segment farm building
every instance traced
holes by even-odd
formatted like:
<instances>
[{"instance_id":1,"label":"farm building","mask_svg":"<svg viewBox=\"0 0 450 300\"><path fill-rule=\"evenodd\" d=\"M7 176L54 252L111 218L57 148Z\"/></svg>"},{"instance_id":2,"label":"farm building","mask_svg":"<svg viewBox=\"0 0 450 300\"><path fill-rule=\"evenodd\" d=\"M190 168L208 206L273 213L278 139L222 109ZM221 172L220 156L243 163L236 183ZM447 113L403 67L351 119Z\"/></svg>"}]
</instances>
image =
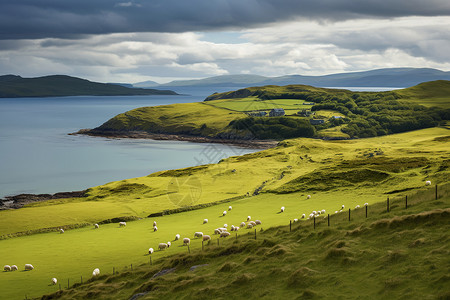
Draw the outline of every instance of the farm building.
<instances>
[{"instance_id":1,"label":"farm building","mask_svg":"<svg viewBox=\"0 0 450 300\"><path fill-rule=\"evenodd\" d=\"M259 117L263 117L267 115L267 112L263 111L255 111L253 112L249 112L248 115L251 116Z\"/></svg>"},{"instance_id":2,"label":"farm building","mask_svg":"<svg viewBox=\"0 0 450 300\"><path fill-rule=\"evenodd\" d=\"M283 108L276 108L272 109L269 113L269 117L282 116L286 115L285 114L285 112Z\"/></svg>"}]
</instances>

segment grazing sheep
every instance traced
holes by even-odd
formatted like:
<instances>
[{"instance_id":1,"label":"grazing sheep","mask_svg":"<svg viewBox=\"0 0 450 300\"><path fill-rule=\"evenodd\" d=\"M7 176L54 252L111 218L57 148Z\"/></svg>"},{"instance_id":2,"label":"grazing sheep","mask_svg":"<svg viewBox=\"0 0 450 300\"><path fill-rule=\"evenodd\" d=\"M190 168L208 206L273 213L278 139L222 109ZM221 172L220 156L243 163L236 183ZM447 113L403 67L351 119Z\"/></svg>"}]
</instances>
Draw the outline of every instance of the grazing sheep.
<instances>
[{"instance_id":1,"label":"grazing sheep","mask_svg":"<svg viewBox=\"0 0 450 300\"><path fill-rule=\"evenodd\" d=\"M360 205L356 205L355 208L355 209L360 208Z\"/></svg>"},{"instance_id":2,"label":"grazing sheep","mask_svg":"<svg viewBox=\"0 0 450 300\"><path fill-rule=\"evenodd\" d=\"M227 211L223 211L223 215L224 217L227 213Z\"/></svg>"},{"instance_id":3,"label":"grazing sheep","mask_svg":"<svg viewBox=\"0 0 450 300\"><path fill-rule=\"evenodd\" d=\"M153 229L155 233L158 229L157 226L154 226Z\"/></svg>"},{"instance_id":4,"label":"grazing sheep","mask_svg":"<svg viewBox=\"0 0 450 300\"><path fill-rule=\"evenodd\" d=\"M153 223L153 227L156 227L157 226L157 222L155 220Z\"/></svg>"},{"instance_id":5,"label":"grazing sheep","mask_svg":"<svg viewBox=\"0 0 450 300\"><path fill-rule=\"evenodd\" d=\"M227 228L228 226L229 225L225 224L224 223L223 228Z\"/></svg>"},{"instance_id":6,"label":"grazing sheep","mask_svg":"<svg viewBox=\"0 0 450 300\"><path fill-rule=\"evenodd\" d=\"M231 234L228 232L222 232L220 235L220 237L227 237Z\"/></svg>"},{"instance_id":7,"label":"grazing sheep","mask_svg":"<svg viewBox=\"0 0 450 300\"><path fill-rule=\"evenodd\" d=\"M240 228L241 227L236 227L235 226L234 231L238 231Z\"/></svg>"},{"instance_id":8,"label":"grazing sheep","mask_svg":"<svg viewBox=\"0 0 450 300\"><path fill-rule=\"evenodd\" d=\"M183 241L184 246L185 245L189 245L190 243L190 239L188 238L184 238Z\"/></svg>"},{"instance_id":9,"label":"grazing sheep","mask_svg":"<svg viewBox=\"0 0 450 300\"><path fill-rule=\"evenodd\" d=\"M179 240L180 238L180 234L176 234L175 239L175 240Z\"/></svg>"},{"instance_id":10,"label":"grazing sheep","mask_svg":"<svg viewBox=\"0 0 450 300\"><path fill-rule=\"evenodd\" d=\"M312 214L316 215L317 213L317 211L312 211Z\"/></svg>"},{"instance_id":11,"label":"grazing sheep","mask_svg":"<svg viewBox=\"0 0 450 300\"><path fill-rule=\"evenodd\" d=\"M307 216L305 214L302 214L301 219L303 219Z\"/></svg>"},{"instance_id":12,"label":"grazing sheep","mask_svg":"<svg viewBox=\"0 0 450 300\"><path fill-rule=\"evenodd\" d=\"M252 224L248 224L247 227L247 229L249 229L253 228L253 225Z\"/></svg>"},{"instance_id":13,"label":"grazing sheep","mask_svg":"<svg viewBox=\"0 0 450 300\"><path fill-rule=\"evenodd\" d=\"M194 234L194 238L197 237L202 237L203 235L203 233L201 232L195 232Z\"/></svg>"},{"instance_id":14,"label":"grazing sheep","mask_svg":"<svg viewBox=\"0 0 450 300\"><path fill-rule=\"evenodd\" d=\"M232 206L229 206L228 210L231 211L232 210Z\"/></svg>"},{"instance_id":15,"label":"grazing sheep","mask_svg":"<svg viewBox=\"0 0 450 300\"><path fill-rule=\"evenodd\" d=\"M250 221L249 224L253 225L251 226L256 226L257 225L255 221Z\"/></svg>"},{"instance_id":16,"label":"grazing sheep","mask_svg":"<svg viewBox=\"0 0 450 300\"><path fill-rule=\"evenodd\" d=\"M230 230L230 231L234 231L235 226L233 225L231 225Z\"/></svg>"},{"instance_id":17,"label":"grazing sheep","mask_svg":"<svg viewBox=\"0 0 450 300\"><path fill-rule=\"evenodd\" d=\"M149 254L151 254L155 251L154 250L153 248L149 248L149 252L148 250Z\"/></svg>"},{"instance_id":18,"label":"grazing sheep","mask_svg":"<svg viewBox=\"0 0 450 300\"><path fill-rule=\"evenodd\" d=\"M345 207L343 204L341 207L341 209L342 211Z\"/></svg>"},{"instance_id":19,"label":"grazing sheep","mask_svg":"<svg viewBox=\"0 0 450 300\"><path fill-rule=\"evenodd\" d=\"M99 224L94 224L94 228L97 229L99 228Z\"/></svg>"},{"instance_id":20,"label":"grazing sheep","mask_svg":"<svg viewBox=\"0 0 450 300\"><path fill-rule=\"evenodd\" d=\"M221 231L219 232L223 232L227 231L227 228L221 227L223 228L217 228Z\"/></svg>"},{"instance_id":21,"label":"grazing sheep","mask_svg":"<svg viewBox=\"0 0 450 300\"><path fill-rule=\"evenodd\" d=\"M211 237L208 235L204 235L202 240L204 241L211 240Z\"/></svg>"},{"instance_id":22,"label":"grazing sheep","mask_svg":"<svg viewBox=\"0 0 450 300\"><path fill-rule=\"evenodd\" d=\"M281 208L281 212L284 212L285 208L284 206L282 207Z\"/></svg>"},{"instance_id":23,"label":"grazing sheep","mask_svg":"<svg viewBox=\"0 0 450 300\"><path fill-rule=\"evenodd\" d=\"M324 208L321 212L323 213L321 214L325 214L326 212L326 210Z\"/></svg>"},{"instance_id":24,"label":"grazing sheep","mask_svg":"<svg viewBox=\"0 0 450 300\"><path fill-rule=\"evenodd\" d=\"M204 224L208 223L208 219L204 219L203 221L203 225Z\"/></svg>"},{"instance_id":25,"label":"grazing sheep","mask_svg":"<svg viewBox=\"0 0 450 300\"><path fill-rule=\"evenodd\" d=\"M16 265L11 265L11 271L15 271L19 269L18 268Z\"/></svg>"},{"instance_id":26,"label":"grazing sheep","mask_svg":"<svg viewBox=\"0 0 450 300\"><path fill-rule=\"evenodd\" d=\"M64 233L64 229L60 228L60 234L63 234Z\"/></svg>"},{"instance_id":27,"label":"grazing sheep","mask_svg":"<svg viewBox=\"0 0 450 300\"><path fill-rule=\"evenodd\" d=\"M4 266L4 271L11 271L11 266L7 265Z\"/></svg>"},{"instance_id":28,"label":"grazing sheep","mask_svg":"<svg viewBox=\"0 0 450 300\"><path fill-rule=\"evenodd\" d=\"M245 222L241 222L240 227L245 227L246 225L246 223Z\"/></svg>"},{"instance_id":29,"label":"grazing sheep","mask_svg":"<svg viewBox=\"0 0 450 300\"><path fill-rule=\"evenodd\" d=\"M121 227L125 227L126 226L126 222L125 222L121 221L123 222L119 222L119 226Z\"/></svg>"},{"instance_id":30,"label":"grazing sheep","mask_svg":"<svg viewBox=\"0 0 450 300\"><path fill-rule=\"evenodd\" d=\"M298 219L295 219L292 221L297 222L298 222Z\"/></svg>"},{"instance_id":31,"label":"grazing sheep","mask_svg":"<svg viewBox=\"0 0 450 300\"><path fill-rule=\"evenodd\" d=\"M168 249L171 245L171 242L169 242L171 241L167 242L168 247L167 245Z\"/></svg>"},{"instance_id":32,"label":"grazing sheep","mask_svg":"<svg viewBox=\"0 0 450 300\"><path fill-rule=\"evenodd\" d=\"M335 211L335 214L339 213L339 211Z\"/></svg>"},{"instance_id":33,"label":"grazing sheep","mask_svg":"<svg viewBox=\"0 0 450 300\"><path fill-rule=\"evenodd\" d=\"M256 225L260 225L263 223L259 220L257 220L255 221Z\"/></svg>"},{"instance_id":34,"label":"grazing sheep","mask_svg":"<svg viewBox=\"0 0 450 300\"><path fill-rule=\"evenodd\" d=\"M28 271L32 270L35 268L30 264L25 264L25 270Z\"/></svg>"},{"instance_id":35,"label":"grazing sheep","mask_svg":"<svg viewBox=\"0 0 450 300\"><path fill-rule=\"evenodd\" d=\"M247 218L247 222L251 220L251 216L248 216Z\"/></svg>"},{"instance_id":36,"label":"grazing sheep","mask_svg":"<svg viewBox=\"0 0 450 300\"><path fill-rule=\"evenodd\" d=\"M425 184L427 186L431 185L431 181L426 181Z\"/></svg>"},{"instance_id":37,"label":"grazing sheep","mask_svg":"<svg viewBox=\"0 0 450 300\"><path fill-rule=\"evenodd\" d=\"M311 195L307 195L307 197L305 198L310 199L311 197Z\"/></svg>"},{"instance_id":38,"label":"grazing sheep","mask_svg":"<svg viewBox=\"0 0 450 300\"><path fill-rule=\"evenodd\" d=\"M217 229L214 230L214 234L220 234L221 232L221 230L217 228Z\"/></svg>"},{"instance_id":39,"label":"grazing sheep","mask_svg":"<svg viewBox=\"0 0 450 300\"><path fill-rule=\"evenodd\" d=\"M368 203L365 203L364 206L368 206Z\"/></svg>"},{"instance_id":40,"label":"grazing sheep","mask_svg":"<svg viewBox=\"0 0 450 300\"><path fill-rule=\"evenodd\" d=\"M100 270L97 268L93 270L92 276L94 277L99 275L100 274Z\"/></svg>"},{"instance_id":41,"label":"grazing sheep","mask_svg":"<svg viewBox=\"0 0 450 300\"><path fill-rule=\"evenodd\" d=\"M57 283L57 279L55 278L53 278L51 279L52 285L56 285Z\"/></svg>"},{"instance_id":42,"label":"grazing sheep","mask_svg":"<svg viewBox=\"0 0 450 300\"><path fill-rule=\"evenodd\" d=\"M159 243L158 247L160 251L161 250L164 250L169 247L168 244L164 243Z\"/></svg>"}]
</instances>

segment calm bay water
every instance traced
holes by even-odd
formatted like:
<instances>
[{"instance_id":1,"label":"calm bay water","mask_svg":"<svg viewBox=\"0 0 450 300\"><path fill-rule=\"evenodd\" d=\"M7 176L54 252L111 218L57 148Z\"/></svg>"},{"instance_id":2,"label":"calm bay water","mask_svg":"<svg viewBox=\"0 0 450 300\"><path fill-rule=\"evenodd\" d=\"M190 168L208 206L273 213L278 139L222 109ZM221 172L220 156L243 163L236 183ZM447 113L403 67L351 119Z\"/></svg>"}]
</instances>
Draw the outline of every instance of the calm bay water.
<instances>
[{"instance_id":1,"label":"calm bay water","mask_svg":"<svg viewBox=\"0 0 450 300\"><path fill-rule=\"evenodd\" d=\"M94 128L118 114L138 107L201 101L208 95L216 91L202 90L180 91L191 92L191 96L137 96L95 97L91 96L79 97L0 99L0 197L24 193L50 193L80 190L112 181L142 176L161 170L181 168L208 163L214 163L222 158L257 151L253 149L246 149L219 144L208 144L174 141L135 140L127 139L108 139L99 137L73 136L67 134L83 128Z\"/></svg>"}]
</instances>

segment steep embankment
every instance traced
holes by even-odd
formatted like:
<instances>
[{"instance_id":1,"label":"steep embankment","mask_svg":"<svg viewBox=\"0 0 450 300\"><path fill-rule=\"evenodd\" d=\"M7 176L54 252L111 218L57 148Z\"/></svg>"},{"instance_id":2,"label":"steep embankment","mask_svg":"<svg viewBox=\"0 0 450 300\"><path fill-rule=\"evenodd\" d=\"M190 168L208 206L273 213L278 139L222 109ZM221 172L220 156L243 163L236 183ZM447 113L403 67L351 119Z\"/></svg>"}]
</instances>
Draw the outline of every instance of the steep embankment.
<instances>
[{"instance_id":1,"label":"steep embankment","mask_svg":"<svg viewBox=\"0 0 450 300\"><path fill-rule=\"evenodd\" d=\"M80 96L84 95L97 96L135 95L176 95L174 91L165 90L130 88L113 84L108 84L93 82L83 79L61 75L57 75L34 78L23 78L19 76L5 75L7 76L0 76L0 98L33 97L46 97L69 96Z\"/></svg>"}]
</instances>

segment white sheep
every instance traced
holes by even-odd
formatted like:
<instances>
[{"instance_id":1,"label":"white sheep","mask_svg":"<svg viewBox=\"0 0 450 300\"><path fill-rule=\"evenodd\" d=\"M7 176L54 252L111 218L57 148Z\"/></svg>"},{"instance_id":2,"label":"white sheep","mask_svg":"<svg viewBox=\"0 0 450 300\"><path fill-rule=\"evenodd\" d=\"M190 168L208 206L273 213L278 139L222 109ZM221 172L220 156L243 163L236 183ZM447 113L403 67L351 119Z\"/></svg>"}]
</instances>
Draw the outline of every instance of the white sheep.
<instances>
[{"instance_id":1,"label":"white sheep","mask_svg":"<svg viewBox=\"0 0 450 300\"><path fill-rule=\"evenodd\" d=\"M312 211L312 214L316 215L317 213L317 211Z\"/></svg>"},{"instance_id":2,"label":"white sheep","mask_svg":"<svg viewBox=\"0 0 450 300\"><path fill-rule=\"evenodd\" d=\"M157 226L154 226L153 229L155 233L158 229Z\"/></svg>"},{"instance_id":3,"label":"white sheep","mask_svg":"<svg viewBox=\"0 0 450 300\"><path fill-rule=\"evenodd\" d=\"M11 271L11 266L7 265L4 266L4 271Z\"/></svg>"},{"instance_id":4,"label":"white sheep","mask_svg":"<svg viewBox=\"0 0 450 300\"><path fill-rule=\"evenodd\" d=\"M307 216L305 214L302 214L301 219L303 219Z\"/></svg>"},{"instance_id":5,"label":"white sheep","mask_svg":"<svg viewBox=\"0 0 450 300\"><path fill-rule=\"evenodd\" d=\"M246 225L246 223L245 222L241 222L240 227L245 227Z\"/></svg>"},{"instance_id":6,"label":"white sheep","mask_svg":"<svg viewBox=\"0 0 450 300\"><path fill-rule=\"evenodd\" d=\"M321 212L323 213L321 214L325 214L326 212L326 210L324 208Z\"/></svg>"},{"instance_id":7,"label":"white sheep","mask_svg":"<svg viewBox=\"0 0 450 300\"><path fill-rule=\"evenodd\" d=\"M167 247L169 248L171 246L171 242L169 240L167 243Z\"/></svg>"},{"instance_id":8,"label":"white sheep","mask_svg":"<svg viewBox=\"0 0 450 300\"><path fill-rule=\"evenodd\" d=\"M335 211L335 214L339 213L339 211Z\"/></svg>"},{"instance_id":9,"label":"white sheep","mask_svg":"<svg viewBox=\"0 0 450 300\"><path fill-rule=\"evenodd\" d=\"M231 211L232 210L232 206L229 206L228 210Z\"/></svg>"},{"instance_id":10,"label":"white sheep","mask_svg":"<svg viewBox=\"0 0 450 300\"><path fill-rule=\"evenodd\" d=\"M230 230L230 231L234 231L235 226L233 225L231 225Z\"/></svg>"},{"instance_id":11,"label":"white sheep","mask_svg":"<svg viewBox=\"0 0 450 300\"><path fill-rule=\"evenodd\" d=\"M431 181L426 181L425 184L427 186L431 185Z\"/></svg>"},{"instance_id":12,"label":"white sheep","mask_svg":"<svg viewBox=\"0 0 450 300\"><path fill-rule=\"evenodd\" d=\"M202 237L203 235L203 233L201 232L195 232L194 234L194 238L197 237Z\"/></svg>"},{"instance_id":13,"label":"white sheep","mask_svg":"<svg viewBox=\"0 0 450 300\"><path fill-rule=\"evenodd\" d=\"M120 223L119 221L119 226L121 227L125 227L126 226L126 222L121 221Z\"/></svg>"},{"instance_id":14,"label":"white sheep","mask_svg":"<svg viewBox=\"0 0 450 300\"><path fill-rule=\"evenodd\" d=\"M214 234L220 234L221 232L221 230L217 228L217 229L214 230Z\"/></svg>"},{"instance_id":15,"label":"white sheep","mask_svg":"<svg viewBox=\"0 0 450 300\"><path fill-rule=\"evenodd\" d=\"M248 216L247 218L247 222L251 220L251 216Z\"/></svg>"},{"instance_id":16,"label":"white sheep","mask_svg":"<svg viewBox=\"0 0 450 300\"><path fill-rule=\"evenodd\" d=\"M222 232L220 235L220 237L227 237L231 234L228 232Z\"/></svg>"},{"instance_id":17,"label":"white sheep","mask_svg":"<svg viewBox=\"0 0 450 300\"><path fill-rule=\"evenodd\" d=\"M153 227L156 227L157 226L157 222L155 220L153 223Z\"/></svg>"},{"instance_id":18,"label":"white sheep","mask_svg":"<svg viewBox=\"0 0 450 300\"><path fill-rule=\"evenodd\" d=\"M16 265L11 265L11 271L15 271L19 269L18 268Z\"/></svg>"},{"instance_id":19,"label":"white sheep","mask_svg":"<svg viewBox=\"0 0 450 300\"><path fill-rule=\"evenodd\" d=\"M99 228L99 224L95 223L97 224L94 224L94 228L97 229Z\"/></svg>"},{"instance_id":20,"label":"white sheep","mask_svg":"<svg viewBox=\"0 0 450 300\"><path fill-rule=\"evenodd\" d=\"M360 205L356 205L355 208L356 209L360 208Z\"/></svg>"},{"instance_id":21,"label":"white sheep","mask_svg":"<svg viewBox=\"0 0 450 300\"><path fill-rule=\"evenodd\" d=\"M292 221L297 222L298 222L298 219L296 218Z\"/></svg>"},{"instance_id":22,"label":"white sheep","mask_svg":"<svg viewBox=\"0 0 450 300\"><path fill-rule=\"evenodd\" d=\"M365 203L364 206L368 206L368 203Z\"/></svg>"},{"instance_id":23,"label":"white sheep","mask_svg":"<svg viewBox=\"0 0 450 300\"><path fill-rule=\"evenodd\" d=\"M227 228L221 227L223 228L218 228L220 232L224 232L227 231Z\"/></svg>"},{"instance_id":24,"label":"white sheep","mask_svg":"<svg viewBox=\"0 0 450 300\"><path fill-rule=\"evenodd\" d=\"M281 208L281 212L284 212L285 208L284 206L282 207Z\"/></svg>"},{"instance_id":25,"label":"white sheep","mask_svg":"<svg viewBox=\"0 0 450 300\"><path fill-rule=\"evenodd\" d=\"M211 240L211 237L208 235L204 235L202 240L205 241Z\"/></svg>"},{"instance_id":26,"label":"white sheep","mask_svg":"<svg viewBox=\"0 0 450 300\"><path fill-rule=\"evenodd\" d=\"M149 248L149 249L148 253L151 254L155 251L154 250L153 248Z\"/></svg>"},{"instance_id":27,"label":"white sheep","mask_svg":"<svg viewBox=\"0 0 450 300\"><path fill-rule=\"evenodd\" d=\"M64 233L64 229L60 228L60 234L63 234Z\"/></svg>"},{"instance_id":28,"label":"white sheep","mask_svg":"<svg viewBox=\"0 0 450 300\"><path fill-rule=\"evenodd\" d=\"M247 224L247 229L249 229L253 228L253 225L251 224Z\"/></svg>"},{"instance_id":29,"label":"white sheep","mask_svg":"<svg viewBox=\"0 0 450 300\"><path fill-rule=\"evenodd\" d=\"M223 211L223 215L224 217L227 213L227 211Z\"/></svg>"},{"instance_id":30,"label":"white sheep","mask_svg":"<svg viewBox=\"0 0 450 300\"><path fill-rule=\"evenodd\" d=\"M176 234L175 239L175 240L179 240L180 238L180 234Z\"/></svg>"},{"instance_id":31,"label":"white sheep","mask_svg":"<svg viewBox=\"0 0 450 300\"><path fill-rule=\"evenodd\" d=\"M159 243L158 247L160 251L161 250L164 250L169 247L168 244L164 243Z\"/></svg>"},{"instance_id":32,"label":"white sheep","mask_svg":"<svg viewBox=\"0 0 450 300\"><path fill-rule=\"evenodd\" d=\"M310 199L311 197L311 195L307 195L307 197L305 198Z\"/></svg>"},{"instance_id":33,"label":"white sheep","mask_svg":"<svg viewBox=\"0 0 450 300\"><path fill-rule=\"evenodd\" d=\"M34 267L30 264L25 264L24 270L25 268L26 271L30 271L34 269Z\"/></svg>"},{"instance_id":34,"label":"white sheep","mask_svg":"<svg viewBox=\"0 0 450 300\"><path fill-rule=\"evenodd\" d=\"M342 205L341 208L342 211L345 207L345 205Z\"/></svg>"},{"instance_id":35,"label":"white sheep","mask_svg":"<svg viewBox=\"0 0 450 300\"><path fill-rule=\"evenodd\" d=\"M57 279L56 278L52 278L51 281L52 285L56 285L57 283Z\"/></svg>"},{"instance_id":36,"label":"white sheep","mask_svg":"<svg viewBox=\"0 0 450 300\"><path fill-rule=\"evenodd\" d=\"M97 268L93 270L92 276L94 277L99 275L100 274L100 270Z\"/></svg>"},{"instance_id":37,"label":"white sheep","mask_svg":"<svg viewBox=\"0 0 450 300\"><path fill-rule=\"evenodd\" d=\"M251 226L256 226L257 225L255 221L250 221L249 224L253 225Z\"/></svg>"},{"instance_id":38,"label":"white sheep","mask_svg":"<svg viewBox=\"0 0 450 300\"><path fill-rule=\"evenodd\" d=\"M228 226L229 225L225 224L224 223L223 228L227 228Z\"/></svg>"},{"instance_id":39,"label":"white sheep","mask_svg":"<svg viewBox=\"0 0 450 300\"><path fill-rule=\"evenodd\" d=\"M184 246L185 245L189 245L190 243L190 239L188 238L184 238L183 241Z\"/></svg>"},{"instance_id":40,"label":"white sheep","mask_svg":"<svg viewBox=\"0 0 450 300\"><path fill-rule=\"evenodd\" d=\"M240 228L241 227L236 227L235 226L234 231L238 231Z\"/></svg>"},{"instance_id":41,"label":"white sheep","mask_svg":"<svg viewBox=\"0 0 450 300\"><path fill-rule=\"evenodd\" d=\"M204 224L208 223L208 219L204 219L203 221L203 225Z\"/></svg>"}]
</instances>

